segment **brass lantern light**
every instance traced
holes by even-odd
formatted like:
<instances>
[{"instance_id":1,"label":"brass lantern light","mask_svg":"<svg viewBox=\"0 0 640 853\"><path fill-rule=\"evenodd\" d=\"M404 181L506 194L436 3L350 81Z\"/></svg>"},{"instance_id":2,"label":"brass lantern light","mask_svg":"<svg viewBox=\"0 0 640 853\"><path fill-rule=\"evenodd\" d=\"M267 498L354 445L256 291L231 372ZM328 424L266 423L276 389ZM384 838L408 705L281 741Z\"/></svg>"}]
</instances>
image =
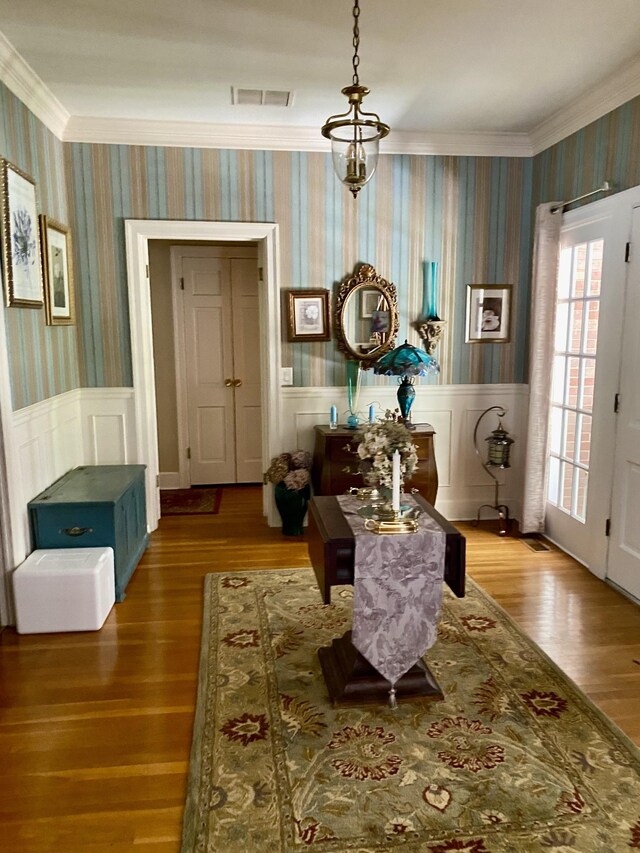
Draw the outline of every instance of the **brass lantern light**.
<instances>
[{"instance_id":1,"label":"brass lantern light","mask_svg":"<svg viewBox=\"0 0 640 853\"><path fill-rule=\"evenodd\" d=\"M503 427L501 421L499 421L498 427L492 431L491 435L485 439L488 443L488 455L487 464L490 466L504 469L510 467L509 458L510 452L510 448L514 441Z\"/></svg>"},{"instance_id":2,"label":"brass lantern light","mask_svg":"<svg viewBox=\"0 0 640 853\"><path fill-rule=\"evenodd\" d=\"M333 164L338 178L350 191L355 198L360 189L371 179L377 166L380 139L388 135L390 128L374 113L364 112L361 108L363 99L369 92L368 88L360 85L358 70L360 59L358 54L360 38L358 21L360 13L359 0L354 0L353 13L353 74L352 85L343 88L342 93L348 98L349 108L347 112L329 117L322 128L322 135L331 141Z\"/></svg>"},{"instance_id":3,"label":"brass lantern light","mask_svg":"<svg viewBox=\"0 0 640 853\"><path fill-rule=\"evenodd\" d=\"M514 442L499 420L498 427L485 439L488 443L488 457L485 461L478 446L477 439L478 428L483 418L490 412L496 412L499 419L505 417L507 411L499 406L493 406L486 409L476 421L473 437L475 451L478 456L483 467L494 482L494 504L484 504L478 509L476 519L472 524L477 525L480 520L481 511L486 508L497 511L499 524L499 535L503 536L507 534L510 523L509 509L506 504L500 503L499 494L499 481L491 469L498 468L505 469L510 467L509 459L511 446Z\"/></svg>"}]
</instances>

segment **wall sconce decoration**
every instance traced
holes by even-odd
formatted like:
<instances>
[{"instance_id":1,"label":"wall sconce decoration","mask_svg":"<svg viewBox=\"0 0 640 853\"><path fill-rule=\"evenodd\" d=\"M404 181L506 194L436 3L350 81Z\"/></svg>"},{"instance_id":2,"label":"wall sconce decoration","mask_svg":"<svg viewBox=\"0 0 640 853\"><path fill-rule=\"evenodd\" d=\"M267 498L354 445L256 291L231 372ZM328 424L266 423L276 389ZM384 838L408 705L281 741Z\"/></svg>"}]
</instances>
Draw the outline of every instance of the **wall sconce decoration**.
<instances>
[{"instance_id":1,"label":"wall sconce decoration","mask_svg":"<svg viewBox=\"0 0 640 853\"><path fill-rule=\"evenodd\" d=\"M429 355L433 355L443 333L446 321L439 319L437 308L437 283L438 263L434 261L424 261L423 266L423 304L422 313L423 319L416 326L418 332L425 343L425 350Z\"/></svg>"},{"instance_id":2,"label":"wall sconce decoration","mask_svg":"<svg viewBox=\"0 0 640 853\"><path fill-rule=\"evenodd\" d=\"M409 429L413 428L410 418L410 410L414 401L416 393L413 384L415 376L424 376L430 373L439 374L440 368L435 358L410 344L406 340L403 344L380 358L373 366L375 374L402 376L397 395L399 407L404 425Z\"/></svg>"},{"instance_id":3,"label":"wall sconce decoration","mask_svg":"<svg viewBox=\"0 0 640 853\"><path fill-rule=\"evenodd\" d=\"M349 108L347 112L329 117L321 130L323 136L330 139L334 169L338 178L350 191L355 199L360 189L371 179L377 166L379 151L379 141L390 133L390 127L382 122L377 114L361 111L362 100L371 91L366 87L360 85L358 70L360 59L358 54L360 39L358 22L360 13L359 0L355 0L353 8L353 73L352 84L340 90L348 98Z\"/></svg>"},{"instance_id":4,"label":"wall sconce decoration","mask_svg":"<svg viewBox=\"0 0 640 853\"><path fill-rule=\"evenodd\" d=\"M482 509L487 508L497 511L500 526L499 535L503 536L507 534L510 521L508 506L499 502L499 481L491 469L496 468L505 469L510 467L509 459L511 446L514 442L499 420L498 427L485 439L488 443L488 456L486 462L477 444L477 435L480 422L490 412L496 412L499 418L505 417L507 411L499 406L492 406L485 410L479 417L475 425L473 437L475 451L479 458L483 467L494 481L494 504L483 504L478 510L476 519L472 523L475 527L479 522Z\"/></svg>"}]
</instances>

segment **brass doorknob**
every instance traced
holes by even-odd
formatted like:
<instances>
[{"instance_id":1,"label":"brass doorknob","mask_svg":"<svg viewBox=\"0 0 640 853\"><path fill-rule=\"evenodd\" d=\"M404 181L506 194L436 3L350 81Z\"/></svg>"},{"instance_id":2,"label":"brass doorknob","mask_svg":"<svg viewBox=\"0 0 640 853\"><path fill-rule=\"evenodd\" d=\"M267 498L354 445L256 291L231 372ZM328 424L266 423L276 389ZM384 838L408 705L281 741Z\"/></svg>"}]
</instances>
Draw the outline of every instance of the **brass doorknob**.
<instances>
[{"instance_id":1,"label":"brass doorknob","mask_svg":"<svg viewBox=\"0 0 640 853\"><path fill-rule=\"evenodd\" d=\"M228 378L226 379L225 379L224 383L226 387L232 387L234 384L234 380Z\"/></svg>"},{"instance_id":2,"label":"brass doorknob","mask_svg":"<svg viewBox=\"0 0 640 853\"><path fill-rule=\"evenodd\" d=\"M234 387L240 387L242 384L242 380L240 379L235 379L233 382Z\"/></svg>"}]
</instances>

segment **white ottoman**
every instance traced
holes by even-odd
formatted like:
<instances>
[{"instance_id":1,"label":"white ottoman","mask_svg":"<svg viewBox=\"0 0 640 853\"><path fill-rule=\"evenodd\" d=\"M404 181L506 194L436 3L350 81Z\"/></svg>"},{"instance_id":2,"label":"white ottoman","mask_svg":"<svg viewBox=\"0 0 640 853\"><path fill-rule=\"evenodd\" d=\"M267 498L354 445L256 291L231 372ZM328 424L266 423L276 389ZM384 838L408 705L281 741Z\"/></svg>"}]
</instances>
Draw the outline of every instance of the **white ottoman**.
<instances>
[{"instance_id":1,"label":"white ottoman","mask_svg":"<svg viewBox=\"0 0 640 853\"><path fill-rule=\"evenodd\" d=\"M114 553L112 547L35 550L15 571L13 577L18 633L38 633L97 630L101 628L115 601Z\"/></svg>"}]
</instances>

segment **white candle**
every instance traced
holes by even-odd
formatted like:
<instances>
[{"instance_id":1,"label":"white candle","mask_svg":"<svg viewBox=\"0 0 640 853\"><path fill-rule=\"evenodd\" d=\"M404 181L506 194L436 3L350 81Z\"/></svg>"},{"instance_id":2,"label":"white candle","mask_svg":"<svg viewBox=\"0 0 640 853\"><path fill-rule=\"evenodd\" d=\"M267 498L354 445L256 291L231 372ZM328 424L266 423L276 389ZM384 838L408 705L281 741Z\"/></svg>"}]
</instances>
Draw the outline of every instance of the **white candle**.
<instances>
[{"instance_id":1,"label":"white candle","mask_svg":"<svg viewBox=\"0 0 640 853\"><path fill-rule=\"evenodd\" d=\"M392 459L392 508L394 512L400 512L400 454L398 450L395 450Z\"/></svg>"},{"instance_id":2,"label":"white candle","mask_svg":"<svg viewBox=\"0 0 640 853\"><path fill-rule=\"evenodd\" d=\"M369 407L369 423L371 424L375 423L375 409L373 404L372 403Z\"/></svg>"}]
</instances>

